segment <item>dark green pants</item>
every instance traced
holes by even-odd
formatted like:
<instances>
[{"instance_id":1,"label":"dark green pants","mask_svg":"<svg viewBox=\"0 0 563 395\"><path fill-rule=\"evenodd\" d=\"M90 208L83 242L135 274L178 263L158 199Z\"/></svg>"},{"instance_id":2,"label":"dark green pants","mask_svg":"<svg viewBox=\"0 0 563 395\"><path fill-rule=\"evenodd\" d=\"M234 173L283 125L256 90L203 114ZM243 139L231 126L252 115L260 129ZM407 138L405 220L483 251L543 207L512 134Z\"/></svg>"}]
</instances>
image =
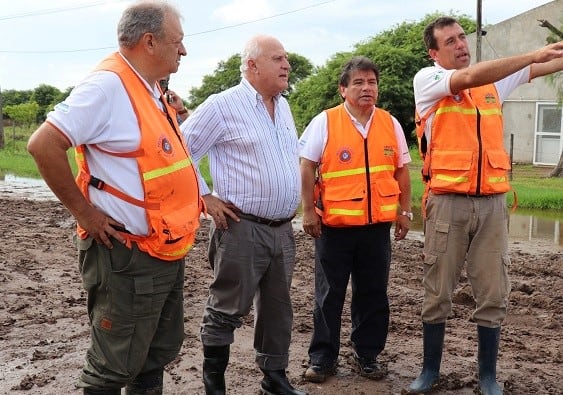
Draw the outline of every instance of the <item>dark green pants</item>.
<instances>
[{"instance_id":1,"label":"dark green pants","mask_svg":"<svg viewBox=\"0 0 563 395\"><path fill-rule=\"evenodd\" d=\"M88 312L91 324L91 344L86 356L86 362L78 383L79 388L122 388L139 374L163 367L176 358L181 347L184 335L183 312L184 259L169 262L157 259L139 250L134 243L131 249L113 240L113 250L96 243L92 239L78 240L79 266L84 287L87 292Z\"/></svg>"}]
</instances>

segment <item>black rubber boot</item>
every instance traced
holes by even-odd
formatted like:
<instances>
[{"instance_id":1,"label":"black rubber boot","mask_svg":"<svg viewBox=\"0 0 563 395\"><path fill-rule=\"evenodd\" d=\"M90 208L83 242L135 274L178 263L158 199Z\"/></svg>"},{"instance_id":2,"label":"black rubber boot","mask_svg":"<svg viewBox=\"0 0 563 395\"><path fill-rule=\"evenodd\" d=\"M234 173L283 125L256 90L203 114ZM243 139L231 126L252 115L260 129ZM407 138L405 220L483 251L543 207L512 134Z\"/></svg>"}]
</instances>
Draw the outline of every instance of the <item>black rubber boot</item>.
<instances>
[{"instance_id":1,"label":"black rubber boot","mask_svg":"<svg viewBox=\"0 0 563 395\"><path fill-rule=\"evenodd\" d=\"M126 395L163 395L163 369L157 369L148 372L139 374L132 382L127 385L125 391Z\"/></svg>"},{"instance_id":2,"label":"black rubber boot","mask_svg":"<svg viewBox=\"0 0 563 395\"><path fill-rule=\"evenodd\" d=\"M83 393L85 395L120 395L121 393L121 389L98 389L84 388Z\"/></svg>"},{"instance_id":3,"label":"black rubber boot","mask_svg":"<svg viewBox=\"0 0 563 395\"><path fill-rule=\"evenodd\" d=\"M486 395L493 395L502 394L503 392L496 380L496 367L500 336L500 327L492 328L478 326L478 339L479 343L478 350L479 380L479 389L481 394Z\"/></svg>"},{"instance_id":4,"label":"black rubber boot","mask_svg":"<svg viewBox=\"0 0 563 395\"><path fill-rule=\"evenodd\" d=\"M443 345L445 330L445 323L433 324L423 323L423 366L421 374L411 383L406 392L409 394L422 394L430 392L439 383L439 373L443 349Z\"/></svg>"},{"instance_id":5,"label":"black rubber boot","mask_svg":"<svg viewBox=\"0 0 563 395\"><path fill-rule=\"evenodd\" d=\"M296 389L290 384L286 374L285 370L269 370L261 369L264 374L264 377L261 383L261 389L263 394L268 395L307 395L306 392L301 391Z\"/></svg>"},{"instance_id":6,"label":"black rubber boot","mask_svg":"<svg viewBox=\"0 0 563 395\"><path fill-rule=\"evenodd\" d=\"M225 395L226 393L225 379L224 374L229 361L230 349L230 345L220 346L204 346L203 349L204 353L203 370L203 379L206 395Z\"/></svg>"}]
</instances>

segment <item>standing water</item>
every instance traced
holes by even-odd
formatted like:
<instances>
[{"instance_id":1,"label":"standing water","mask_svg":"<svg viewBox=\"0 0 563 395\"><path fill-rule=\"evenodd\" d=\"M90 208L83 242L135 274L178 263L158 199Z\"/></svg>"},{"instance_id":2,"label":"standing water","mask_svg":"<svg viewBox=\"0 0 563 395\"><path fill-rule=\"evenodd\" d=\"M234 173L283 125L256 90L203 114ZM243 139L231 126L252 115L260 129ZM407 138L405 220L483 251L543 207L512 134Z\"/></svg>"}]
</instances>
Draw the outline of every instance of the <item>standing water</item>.
<instances>
[{"instance_id":1,"label":"standing water","mask_svg":"<svg viewBox=\"0 0 563 395\"><path fill-rule=\"evenodd\" d=\"M521 241L532 242L536 241L542 244L548 244L563 250L563 216L554 217L544 217L540 215L527 215L517 212L510 215L509 236L511 241ZM0 179L0 197L25 198L39 200L56 200L55 196L46 185L42 179L23 178L8 174ZM419 215L412 224L411 229L416 232L422 232L422 222ZM296 222L300 222L298 218Z\"/></svg>"}]
</instances>

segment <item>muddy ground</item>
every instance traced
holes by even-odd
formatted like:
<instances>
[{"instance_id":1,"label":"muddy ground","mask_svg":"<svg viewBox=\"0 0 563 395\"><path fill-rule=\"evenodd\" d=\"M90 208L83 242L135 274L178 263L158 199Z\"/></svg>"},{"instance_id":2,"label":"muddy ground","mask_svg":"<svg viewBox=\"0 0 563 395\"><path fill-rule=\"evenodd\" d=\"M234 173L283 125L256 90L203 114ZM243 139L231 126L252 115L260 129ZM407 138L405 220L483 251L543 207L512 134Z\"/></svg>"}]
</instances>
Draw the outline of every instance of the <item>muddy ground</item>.
<instances>
[{"instance_id":1,"label":"muddy ground","mask_svg":"<svg viewBox=\"0 0 563 395\"><path fill-rule=\"evenodd\" d=\"M89 341L89 326L86 314L85 293L81 288L72 239L74 222L64 207L52 200L38 201L7 196L0 199L0 394L79 394L75 386ZM312 394L342 395L369 394L398 394L418 374L421 362L421 323L419 317L422 298L421 275L422 237L413 233L402 242L394 242L390 284L391 322L387 348L379 358L389 368L389 376L378 383L358 376L352 369L348 339L350 324L348 307L343 316L342 346L337 376L322 384L307 383L301 378L307 365L307 348L312 329L313 253L312 240L296 227L297 259L292 288L295 315L290 364L288 374L292 383ZM563 251L553 246L510 242L512 290L509 314L502 331L498 379L504 385L504 394L563 394L563 329ZM198 334L198 327L212 274L205 256L208 222L203 221L196 243L187 260L185 295L185 343L178 358L166 368L164 394L204 394L201 379L202 354ZM473 306L470 288L464 277L456 293L454 312L448 323L439 394L472 394L476 385L476 328L468 319ZM236 339L226 377L230 394L257 394L261 377L254 363L252 344L252 317L248 317L244 326L236 331Z\"/></svg>"}]
</instances>

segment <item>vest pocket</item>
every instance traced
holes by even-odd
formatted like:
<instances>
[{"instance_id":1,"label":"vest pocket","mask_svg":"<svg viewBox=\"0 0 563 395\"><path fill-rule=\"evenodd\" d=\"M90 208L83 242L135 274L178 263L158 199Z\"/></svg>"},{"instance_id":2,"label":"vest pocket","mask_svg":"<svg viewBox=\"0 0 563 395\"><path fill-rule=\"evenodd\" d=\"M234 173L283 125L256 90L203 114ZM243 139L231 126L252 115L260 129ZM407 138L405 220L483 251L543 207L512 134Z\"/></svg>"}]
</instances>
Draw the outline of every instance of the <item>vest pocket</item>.
<instances>
[{"instance_id":1,"label":"vest pocket","mask_svg":"<svg viewBox=\"0 0 563 395\"><path fill-rule=\"evenodd\" d=\"M372 200L374 203L373 210L374 220L377 222L387 222L395 220L398 204L398 198L400 194L400 190L398 182L393 178L387 178L381 179L372 180L371 186L372 194Z\"/></svg>"},{"instance_id":2,"label":"vest pocket","mask_svg":"<svg viewBox=\"0 0 563 395\"><path fill-rule=\"evenodd\" d=\"M431 154L431 189L437 192L444 192L467 193L469 192L473 175L472 164L474 159L472 151L465 151L457 150L455 151L433 150Z\"/></svg>"},{"instance_id":3,"label":"vest pocket","mask_svg":"<svg viewBox=\"0 0 563 395\"><path fill-rule=\"evenodd\" d=\"M490 150L485 152L484 173L484 177L481 190L483 194L490 194L507 192L510 188L507 175L508 170L510 170L511 166L510 159L504 150Z\"/></svg>"},{"instance_id":4,"label":"vest pocket","mask_svg":"<svg viewBox=\"0 0 563 395\"><path fill-rule=\"evenodd\" d=\"M358 182L356 183L331 183L327 182L325 186L322 197L323 208L324 212L322 221L331 226L345 226L362 224L366 222L365 202L366 196L365 183Z\"/></svg>"},{"instance_id":5,"label":"vest pocket","mask_svg":"<svg viewBox=\"0 0 563 395\"><path fill-rule=\"evenodd\" d=\"M190 204L192 205L185 206L171 213L164 213L161 218L160 229L156 229L160 241L166 244L172 243L187 235L195 233L199 224L197 217L194 213L198 213L200 208L195 204Z\"/></svg>"},{"instance_id":6,"label":"vest pocket","mask_svg":"<svg viewBox=\"0 0 563 395\"><path fill-rule=\"evenodd\" d=\"M348 184L340 183L339 184L333 183L332 184L326 183L324 194L324 199L328 201L334 201L338 202L343 201L356 201L363 200L365 196L365 189L362 183L352 183Z\"/></svg>"},{"instance_id":7,"label":"vest pocket","mask_svg":"<svg viewBox=\"0 0 563 395\"><path fill-rule=\"evenodd\" d=\"M153 226L150 236L140 239L138 242L139 249L148 253L153 256L164 260L171 261L183 258L186 255L193 245L196 230L199 225L199 219L200 207L196 204L190 204L166 213L151 213L151 223Z\"/></svg>"}]
</instances>

